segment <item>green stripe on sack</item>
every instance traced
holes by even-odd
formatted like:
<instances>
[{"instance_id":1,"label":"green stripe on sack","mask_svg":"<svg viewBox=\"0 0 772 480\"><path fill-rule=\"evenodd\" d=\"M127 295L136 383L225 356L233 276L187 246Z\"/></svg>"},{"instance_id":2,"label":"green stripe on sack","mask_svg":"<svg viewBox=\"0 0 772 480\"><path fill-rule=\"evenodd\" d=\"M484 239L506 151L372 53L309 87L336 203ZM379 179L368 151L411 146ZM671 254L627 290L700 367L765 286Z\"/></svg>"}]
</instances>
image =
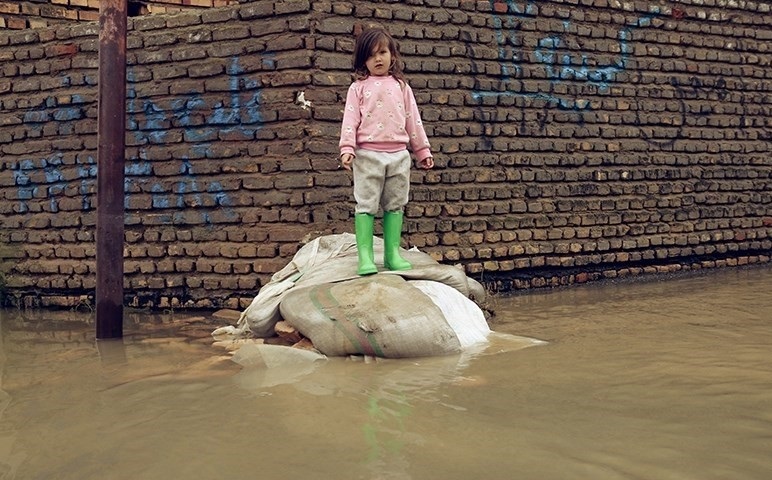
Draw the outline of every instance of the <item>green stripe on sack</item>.
<instances>
[{"instance_id":1,"label":"green stripe on sack","mask_svg":"<svg viewBox=\"0 0 772 480\"><path fill-rule=\"evenodd\" d=\"M323 284L312 288L309 297L320 313L333 322L335 326L347 339L354 348L361 354L383 357L383 353L375 340L370 333L365 332L357 326L356 319L349 318L340 307L339 303L332 294L330 284ZM327 311L336 313L334 319ZM324 299L319 293L324 290Z\"/></svg>"}]
</instances>

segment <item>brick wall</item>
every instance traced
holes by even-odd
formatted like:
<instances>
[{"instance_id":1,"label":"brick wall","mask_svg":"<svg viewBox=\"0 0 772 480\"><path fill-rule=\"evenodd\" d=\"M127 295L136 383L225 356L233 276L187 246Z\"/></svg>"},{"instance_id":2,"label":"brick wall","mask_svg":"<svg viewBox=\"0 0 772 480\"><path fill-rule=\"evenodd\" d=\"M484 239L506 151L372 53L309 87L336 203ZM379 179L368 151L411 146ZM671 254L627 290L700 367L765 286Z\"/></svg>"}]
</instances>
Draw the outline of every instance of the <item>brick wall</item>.
<instances>
[{"instance_id":1,"label":"brick wall","mask_svg":"<svg viewBox=\"0 0 772 480\"><path fill-rule=\"evenodd\" d=\"M16 30L32 28L33 29L54 26L64 23L72 23L94 21L98 21L100 0L0 0L0 30L7 29ZM128 15L133 16L162 13L175 13L193 9L219 7L236 4L239 0L128 0Z\"/></svg>"},{"instance_id":2,"label":"brick wall","mask_svg":"<svg viewBox=\"0 0 772 480\"><path fill-rule=\"evenodd\" d=\"M353 201L350 175L337 168L337 139L343 101L349 82L353 33L368 24L384 24L398 39L435 154L436 169L413 172L406 241L445 263L463 265L468 274L499 290L538 287L652 272L769 262L772 245L772 17L767 3L708 0L659 3L598 0L479 2L456 0L412 0L404 3L296 1L254 1L239 6L131 19L128 49L125 287L128 306L243 307L266 281L293 256L302 241L320 233L351 232ZM0 268L7 284L7 302L66 306L91 301L95 282L96 101L98 26L89 23L0 34ZM310 105L295 101L301 91Z\"/></svg>"}]
</instances>

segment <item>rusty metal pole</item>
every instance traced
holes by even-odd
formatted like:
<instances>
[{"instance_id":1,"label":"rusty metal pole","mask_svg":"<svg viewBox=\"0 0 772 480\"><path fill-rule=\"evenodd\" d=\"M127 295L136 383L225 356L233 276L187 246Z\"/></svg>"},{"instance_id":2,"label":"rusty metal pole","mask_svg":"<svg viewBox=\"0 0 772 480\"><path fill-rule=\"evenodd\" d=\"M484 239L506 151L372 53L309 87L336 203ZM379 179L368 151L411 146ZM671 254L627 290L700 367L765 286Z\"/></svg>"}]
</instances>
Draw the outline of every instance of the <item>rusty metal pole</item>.
<instances>
[{"instance_id":1,"label":"rusty metal pole","mask_svg":"<svg viewBox=\"0 0 772 480\"><path fill-rule=\"evenodd\" d=\"M126 64L127 0L101 0L100 5L98 107L98 157L97 190L96 261L96 339L118 338L123 336L124 216L124 184L126 109Z\"/></svg>"}]
</instances>

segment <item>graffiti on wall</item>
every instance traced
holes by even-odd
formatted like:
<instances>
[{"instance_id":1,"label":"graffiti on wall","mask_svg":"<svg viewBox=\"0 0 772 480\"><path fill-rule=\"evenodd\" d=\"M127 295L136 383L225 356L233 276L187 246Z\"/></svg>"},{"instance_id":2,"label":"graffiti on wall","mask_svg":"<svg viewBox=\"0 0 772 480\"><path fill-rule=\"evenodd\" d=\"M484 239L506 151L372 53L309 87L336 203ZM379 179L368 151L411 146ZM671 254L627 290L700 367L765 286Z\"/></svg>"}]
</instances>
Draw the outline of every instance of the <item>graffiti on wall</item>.
<instances>
[{"instance_id":1,"label":"graffiti on wall","mask_svg":"<svg viewBox=\"0 0 772 480\"><path fill-rule=\"evenodd\" d=\"M71 179L63 165L63 155L58 152L38 161L28 159L18 162L10 169L16 189L17 204L14 209L18 213L26 213L30 211L30 202L34 199L46 199L47 211L58 212L60 199L69 193L68 189L75 188L80 202L81 210L89 210L93 208L91 195L96 176L96 163L90 155L82 157L84 163L77 165L75 169L75 178ZM35 179L35 172L43 176L39 180Z\"/></svg>"},{"instance_id":2,"label":"graffiti on wall","mask_svg":"<svg viewBox=\"0 0 772 480\"><path fill-rule=\"evenodd\" d=\"M533 39L522 34L521 25L525 22L534 22L538 13L537 1L533 0L524 2L513 0L491 0L492 21L501 75L501 85L506 87L494 90L476 89L471 95L478 100L487 97L520 97L530 101L536 100L545 102L547 107L555 107L566 110L582 111L591 109L591 102L589 98L561 93L567 89L558 88L562 84L569 86L582 83L583 91L608 93L618 74L627 68L633 49L631 45L632 32L636 29L650 26L653 18L660 13L659 7L653 6L648 14L638 18L633 24L619 29L616 34L617 45L615 58L605 62L579 51L572 30L572 22L568 20L562 22L562 32ZM544 87L537 92L518 91L506 88L507 81L524 78L523 71L524 66L541 70L530 74L530 78L545 78ZM485 71L481 67L475 66L475 71Z\"/></svg>"},{"instance_id":3,"label":"graffiti on wall","mask_svg":"<svg viewBox=\"0 0 772 480\"><path fill-rule=\"evenodd\" d=\"M659 57L659 46L635 38L635 32L655 25L655 19L662 19L666 13L659 6L651 5L646 14L625 13L625 25L612 30L610 25L599 25L607 30L600 36L614 40L606 42L609 53L585 53L582 46L587 38L594 38L588 25L570 20L571 12L563 11L564 20L551 26L556 33L544 36L530 33L541 31L526 22L536 22L542 4L532 0L490 0L495 45L500 74L497 81L491 81L490 73L482 62L472 60L473 72L485 73L472 95L482 113L486 105L501 104L499 98L518 99L514 105L530 107L537 121L526 122L526 116L521 114L521 129L545 128L549 119L554 117L554 109L573 112L572 122L583 124L598 109L599 100L610 97L619 102L628 104L614 123L637 126L636 136L655 148L668 150L679 140L684 138L687 125L700 125L711 112L709 107L702 106L700 112L694 112L688 101L705 98L742 107L741 125L746 125L746 83L742 78L736 79L739 89L730 94L722 78L706 86L694 74L682 75L687 70L664 69L675 72L667 79L656 66L644 68L661 76L653 83L651 72L646 80L642 76L640 63L634 61L634 40L646 48L648 57ZM640 95L614 92L615 85L624 85L640 89ZM669 14L672 21L681 21L687 16L683 10L674 7ZM461 32L467 37L469 49L473 43L469 32ZM470 49L469 58L476 58ZM658 66L669 60L664 57ZM593 122L597 122L597 116L593 115Z\"/></svg>"},{"instance_id":4,"label":"graffiti on wall","mask_svg":"<svg viewBox=\"0 0 772 480\"><path fill-rule=\"evenodd\" d=\"M229 209L233 201L220 182L210 180L208 175L199 175L195 168L195 159L207 158L212 142L234 135L247 139L253 138L262 125L259 82L245 76L237 58L232 58L227 68L229 83L228 93L221 99L196 93L170 99L139 98L132 81L132 70L128 72L129 84L127 91L127 127L129 138L138 148L138 155L125 161L125 208L132 206L132 195L149 194L153 209L177 209L206 206L223 207L226 215L236 215ZM97 163L93 155L79 154L74 158L75 168L65 164L63 153L54 153L46 157L20 160L11 166L12 176L16 192L15 213L29 213L34 200L45 199L44 211L59 212L62 199L77 197L81 211L94 209L97 171ZM24 121L31 124L31 129L42 129L45 122L57 120L60 134L74 133L75 121L85 117L82 98L74 95L70 106L58 107L53 100L25 114ZM148 160L149 150L160 145L174 142L175 138L184 140L187 150L179 155L180 167L176 175L169 175L172 181L162 181L154 172L153 162ZM209 214L202 210L200 214L204 223L209 223Z\"/></svg>"}]
</instances>

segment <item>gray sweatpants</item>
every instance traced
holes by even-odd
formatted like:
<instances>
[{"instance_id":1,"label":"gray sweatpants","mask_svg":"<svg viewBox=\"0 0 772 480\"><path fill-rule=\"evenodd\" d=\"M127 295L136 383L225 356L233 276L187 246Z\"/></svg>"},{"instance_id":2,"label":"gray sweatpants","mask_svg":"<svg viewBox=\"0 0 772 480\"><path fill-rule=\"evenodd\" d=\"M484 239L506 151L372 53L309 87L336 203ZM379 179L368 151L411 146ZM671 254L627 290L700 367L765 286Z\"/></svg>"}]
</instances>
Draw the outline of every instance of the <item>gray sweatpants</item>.
<instances>
[{"instance_id":1,"label":"gray sweatpants","mask_svg":"<svg viewBox=\"0 0 772 480\"><path fill-rule=\"evenodd\" d=\"M392 153L380 152L358 149L353 163L354 195L356 202L355 213L365 213L373 215L377 213L379 206L385 211L401 211L408 202L409 194L411 160L408 150Z\"/></svg>"}]
</instances>

